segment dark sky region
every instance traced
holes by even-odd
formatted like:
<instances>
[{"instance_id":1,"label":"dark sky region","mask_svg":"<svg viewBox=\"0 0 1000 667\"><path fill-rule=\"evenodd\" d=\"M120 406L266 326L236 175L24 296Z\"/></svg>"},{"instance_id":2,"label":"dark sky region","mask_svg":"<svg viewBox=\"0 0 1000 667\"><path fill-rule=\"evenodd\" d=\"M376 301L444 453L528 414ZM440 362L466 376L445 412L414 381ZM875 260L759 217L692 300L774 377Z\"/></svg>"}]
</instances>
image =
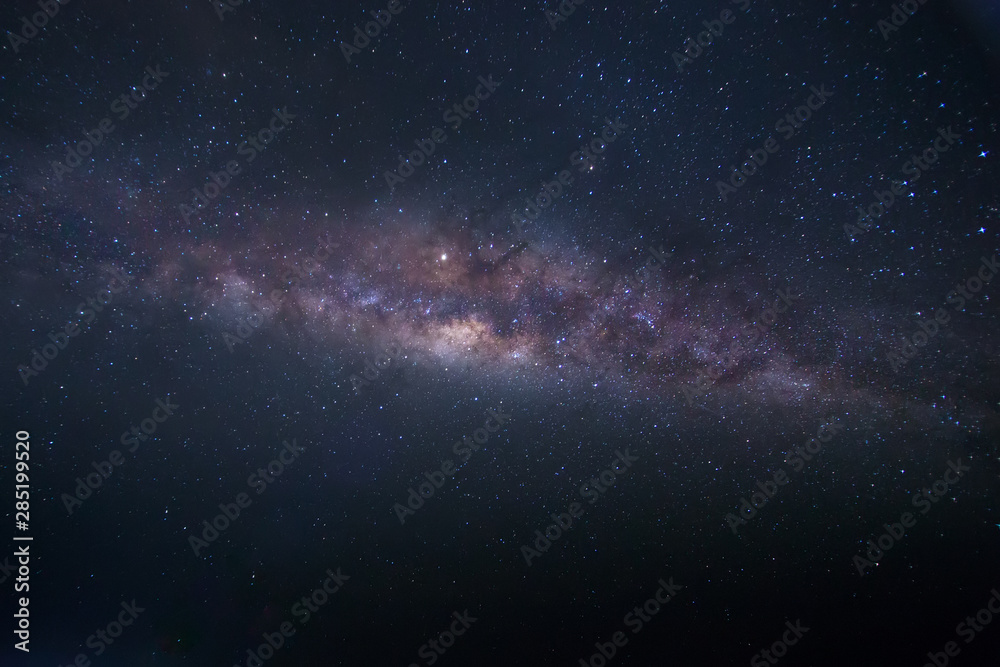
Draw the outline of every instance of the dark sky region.
<instances>
[{"instance_id":1,"label":"dark sky region","mask_svg":"<svg viewBox=\"0 0 1000 667\"><path fill-rule=\"evenodd\" d=\"M526 666L995 665L1000 643L998 400L998 94L1000 8L987 0L864 2L474 3L166 2L40 1L0 7L0 213L5 443L0 468L11 539L0 555L5 666Z\"/></svg>"}]
</instances>

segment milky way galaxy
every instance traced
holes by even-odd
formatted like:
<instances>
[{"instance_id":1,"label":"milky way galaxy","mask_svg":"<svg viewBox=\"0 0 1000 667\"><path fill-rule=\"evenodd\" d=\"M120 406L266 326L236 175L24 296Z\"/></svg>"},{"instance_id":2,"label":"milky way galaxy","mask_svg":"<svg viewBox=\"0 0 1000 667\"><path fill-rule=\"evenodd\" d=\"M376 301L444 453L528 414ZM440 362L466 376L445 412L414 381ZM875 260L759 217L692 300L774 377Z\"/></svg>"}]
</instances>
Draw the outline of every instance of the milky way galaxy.
<instances>
[{"instance_id":1,"label":"milky way galaxy","mask_svg":"<svg viewBox=\"0 0 1000 667\"><path fill-rule=\"evenodd\" d=\"M30 458L0 460L4 483L28 485L31 520L14 520L31 545L31 660L46 664L201 665L676 665L787 664L916 665L954 639L956 620L977 612L997 582L1000 387L997 383L998 131L996 7L976 0L936 0L879 5L758 2L494 5L388 2L334 8L319 2L59 3L47 14L35 0L0 10L7 41L0 70L0 210L8 433L31 439ZM954 663L989 664L1000 636L986 623ZM2 665L36 664L10 646L0 649ZM111 643L112 634L121 608L136 616Z\"/></svg>"}]
</instances>

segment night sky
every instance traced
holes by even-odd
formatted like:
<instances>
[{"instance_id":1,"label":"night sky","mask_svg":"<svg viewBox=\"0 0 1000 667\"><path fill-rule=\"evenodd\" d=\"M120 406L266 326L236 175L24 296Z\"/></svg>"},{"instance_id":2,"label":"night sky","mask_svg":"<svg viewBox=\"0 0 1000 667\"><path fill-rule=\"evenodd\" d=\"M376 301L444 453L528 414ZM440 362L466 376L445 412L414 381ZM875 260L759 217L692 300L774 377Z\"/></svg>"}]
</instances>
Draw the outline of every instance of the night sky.
<instances>
[{"instance_id":1,"label":"night sky","mask_svg":"<svg viewBox=\"0 0 1000 667\"><path fill-rule=\"evenodd\" d=\"M730 666L990 666L1000 656L1000 384L998 380L1000 272L1000 5L990 0L878 2L540 2L535 4L204 0L190 3L18 0L0 8L0 258L4 440L0 477L12 539L0 553L3 629L0 665L46 666ZM22 598L30 599L30 643L15 647ZM29 549L19 576L17 549Z\"/></svg>"}]
</instances>

